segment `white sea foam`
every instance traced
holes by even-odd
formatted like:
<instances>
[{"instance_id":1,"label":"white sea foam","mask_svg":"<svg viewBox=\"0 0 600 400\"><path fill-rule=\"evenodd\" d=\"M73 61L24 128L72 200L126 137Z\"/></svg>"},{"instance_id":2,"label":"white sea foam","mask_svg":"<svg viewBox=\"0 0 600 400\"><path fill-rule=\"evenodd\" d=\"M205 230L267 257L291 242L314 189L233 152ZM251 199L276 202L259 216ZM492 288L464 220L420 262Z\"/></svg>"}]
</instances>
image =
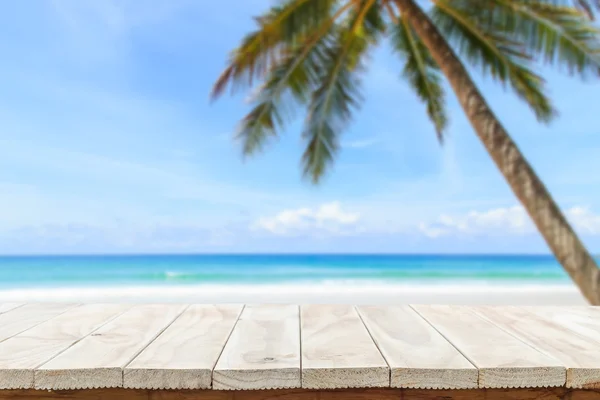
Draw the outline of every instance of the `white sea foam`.
<instances>
[{"instance_id":1,"label":"white sea foam","mask_svg":"<svg viewBox=\"0 0 600 400\"><path fill-rule=\"evenodd\" d=\"M577 288L571 284L552 285L532 284L507 285L478 283L428 284L403 284L356 281L328 281L330 282L296 284L228 285L131 286L52 288L32 288L0 290L0 302L184 302L207 303L327 303L372 304L438 303L453 304L504 304L527 305L581 305L586 303Z\"/></svg>"}]
</instances>

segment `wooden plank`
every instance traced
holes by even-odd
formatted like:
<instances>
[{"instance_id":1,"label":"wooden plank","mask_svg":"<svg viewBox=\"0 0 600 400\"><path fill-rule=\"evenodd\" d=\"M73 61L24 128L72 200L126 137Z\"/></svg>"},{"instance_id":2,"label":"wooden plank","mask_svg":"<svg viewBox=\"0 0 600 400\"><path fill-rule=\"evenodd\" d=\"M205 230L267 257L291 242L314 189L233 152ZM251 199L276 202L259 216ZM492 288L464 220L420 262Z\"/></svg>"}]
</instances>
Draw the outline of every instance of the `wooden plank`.
<instances>
[{"instance_id":1,"label":"wooden plank","mask_svg":"<svg viewBox=\"0 0 600 400\"><path fill-rule=\"evenodd\" d=\"M0 343L0 389L18 389L33 388L34 376L34 369L50 359L119 314L126 310L126 306L111 304L94 304L81 306L72 309Z\"/></svg>"},{"instance_id":2,"label":"wooden plank","mask_svg":"<svg viewBox=\"0 0 600 400\"><path fill-rule=\"evenodd\" d=\"M0 305L0 314L10 311L19 307L23 305L22 303L3 303L1 304Z\"/></svg>"},{"instance_id":3,"label":"wooden plank","mask_svg":"<svg viewBox=\"0 0 600 400\"><path fill-rule=\"evenodd\" d=\"M325 389L361 387L385 387L390 385L389 368L358 315L354 307L343 305L310 305L301 307L302 368L302 388Z\"/></svg>"},{"instance_id":4,"label":"wooden plank","mask_svg":"<svg viewBox=\"0 0 600 400\"><path fill-rule=\"evenodd\" d=\"M39 389L75 389L121 387L123 383L122 369L153 340L184 310L184 306L175 304L169 305L140 305L132 308L96 331L48 362L44 364L35 371L34 386Z\"/></svg>"},{"instance_id":5,"label":"wooden plank","mask_svg":"<svg viewBox=\"0 0 600 400\"><path fill-rule=\"evenodd\" d=\"M600 307L581 306L569 307L554 307L526 306L521 308L526 310L546 319L563 326L583 337L598 341L600 341Z\"/></svg>"},{"instance_id":6,"label":"wooden plank","mask_svg":"<svg viewBox=\"0 0 600 400\"><path fill-rule=\"evenodd\" d=\"M477 312L485 318L540 351L558 360L567 367L566 386L570 388L600 388L600 341L583 337L563 325L555 323L527 310L515 307L478 307Z\"/></svg>"},{"instance_id":7,"label":"wooden plank","mask_svg":"<svg viewBox=\"0 0 600 400\"><path fill-rule=\"evenodd\" d=\"M388 364L391 371L391 386L401 388L430 389L466 389L478 387L478 370L461 353L438 332L409 306L369 306L356 308L371 335Z\"/></svg>"},{"instance_id":8,"label":"wooden plank","mask_svg":"<svg viewBox=\"0 0 600 400\"><path fill-rule=\"evenodd\" d=\"M296 305L253 305L245 307L213 371L213 389L241 389L250 390L300 387L300 354L299 309Z\"/></svg>"},{"instance_id":9,"label":"wooden plank","mask_svg":"<svg viewBox=\"0 0 600 400\"><path fill-rule=\"evenodd\" d=\"M75 304L38 303L40 304L28 304L9 311L0 315L0 342L50 319L76 306Z\"/></svg>"},{"instance_id":10,"label":"wooden plank","mask_svg":"<svg viewBox=\"0 0 600 400\"><path fill-rule=\"evenodd\" d=\"M555 387L564 385L566 378L566 369L557 361L524 343L520 340L488 321L482 318L470 309L458 306L438 306L412 306L420 314L479 369L479 388Z\"/></svg>"},{"instance_id":11,"label":"wooden plank","mask_svg":"<svg viewBox=\"0 0 600 400\"><path fill-rule=\"evenodd\" d=\"M210 388L212 383L212 371L242 310L242 306L230 305L192 305L182 315L127 366L124 372L124 388L169 389L201 389Z\"/></svg>"}]
</instances>

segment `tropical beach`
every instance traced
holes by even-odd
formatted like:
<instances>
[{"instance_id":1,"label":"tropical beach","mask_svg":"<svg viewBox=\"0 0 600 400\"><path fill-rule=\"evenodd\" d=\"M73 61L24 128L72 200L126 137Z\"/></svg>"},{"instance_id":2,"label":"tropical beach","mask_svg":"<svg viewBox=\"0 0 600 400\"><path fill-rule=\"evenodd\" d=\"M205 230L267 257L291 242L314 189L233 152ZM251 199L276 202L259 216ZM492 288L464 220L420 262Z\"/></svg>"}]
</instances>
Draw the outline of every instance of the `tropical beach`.
<instances>
[{"instance_id":1,"label":"tropical beach","mask_svg":"<svg viewBox=\"0 0 600 400\"><path fill-rule=\"evenodd\" d=\"M600 142L597 113L600 88L600 0L233 0L227 1L41 0L2 2L0 12L0 270L0 400L593 400L600 399Z\"/></svg>"},{"instance_id":2,"label":"tropical beach","mask_svg":"<svg viewBox=\"0 0 600 400\"><path fill-rule=\"evenodd\" d=\"M211 10L184 0L144 9L131 0L42 3L32 11L35 34L22 28L30 10L16 2L2 16L3 48L6 55L0 97L6 128L0 142L0 301L9 302L37 301L230 302L403 304L407 303L576 305L600 303L600 280L595 255L600 247L600 205L597 121L594 116L598 87L599 43L594 4L584 0L513 7L514 3L497 0L482 8L478 2L437 0L423 7L410 0L343 2L303 0L242 2L235 7L220 2Z\"/></svg>"},{"instance_id":3,"label":"tropical beach","mask_svg":"<svg viewBox=\"0 0 600 400\"><path fill-rule=\"evenodd\" d=\"M398 255L272 255L266 255L58 256L0 257L0 302L48 301L69 302L189 302L210 304L219 303L364 304L424 304L557 305L584 305L585 300L555 260L551 256Z\"/></svg>"}]
</instances>

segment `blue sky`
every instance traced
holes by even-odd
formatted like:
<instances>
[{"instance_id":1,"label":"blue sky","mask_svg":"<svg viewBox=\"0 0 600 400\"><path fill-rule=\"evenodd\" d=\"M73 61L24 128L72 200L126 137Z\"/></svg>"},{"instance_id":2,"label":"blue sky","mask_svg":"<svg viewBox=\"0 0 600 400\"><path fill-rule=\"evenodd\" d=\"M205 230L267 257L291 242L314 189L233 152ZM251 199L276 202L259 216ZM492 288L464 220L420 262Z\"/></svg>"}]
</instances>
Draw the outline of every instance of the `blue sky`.
<instances>
[{"instance_id":1,"label":"blue sky","mask_svg":"<svg viewBox=\"0 0 600 400\"><path fill-rule=\"evenodd\" d=\"M0 253L279 252L495 252L544 252L548 251L469 126L454 98L449 96L451 126L445 147L439 146L423 108L399 78L401 67L388 48L382 47L374 55L364 89L365 104L342 139L342 150L334 169L318 188L302 180L299 167L302 148L299 123L293 124L262 155L244 161L233 138L237 122L247 110L243 94L211 104L207 95L229 52L252 26L251 17L265 9L269 0L224 1L207 4L194 0L147 0L142 8L138 0L42 0L3 2L0 17L0 122ZM582 82L548 71L550 90L562 115L549 126L538 125L528 108L491 81L477 77L490 103L592 251L600 252L600 128L597 101L600 82Z\"/></svg>"}]
</instances>

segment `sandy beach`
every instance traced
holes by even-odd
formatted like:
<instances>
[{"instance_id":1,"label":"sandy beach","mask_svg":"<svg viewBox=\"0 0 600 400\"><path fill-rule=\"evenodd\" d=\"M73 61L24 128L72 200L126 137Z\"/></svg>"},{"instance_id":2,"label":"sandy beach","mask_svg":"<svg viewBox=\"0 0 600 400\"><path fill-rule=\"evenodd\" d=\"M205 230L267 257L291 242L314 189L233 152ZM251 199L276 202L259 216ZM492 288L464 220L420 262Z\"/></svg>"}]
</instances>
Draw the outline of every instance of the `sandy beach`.
<instances>
[{"instance_id":1,"label":"sandy beach","mask_svg":"<svg viewBox=\"0 0 600 400\"><path fill-rule=\"evenodd\" d=\"M163 286L59 288L12 289L0 291L0 302L123 302L144 303L171 302L219 304L226 303L283 303L306 304L326 303L333 304L438 304L489 305L540 305L567 306L586 305L586 302L574 285L523 285L511 286L489 285L398 285L389 284L371 285L362 283L355 284L285 285L215 285Z\"/></svg>"}]
</instances>

